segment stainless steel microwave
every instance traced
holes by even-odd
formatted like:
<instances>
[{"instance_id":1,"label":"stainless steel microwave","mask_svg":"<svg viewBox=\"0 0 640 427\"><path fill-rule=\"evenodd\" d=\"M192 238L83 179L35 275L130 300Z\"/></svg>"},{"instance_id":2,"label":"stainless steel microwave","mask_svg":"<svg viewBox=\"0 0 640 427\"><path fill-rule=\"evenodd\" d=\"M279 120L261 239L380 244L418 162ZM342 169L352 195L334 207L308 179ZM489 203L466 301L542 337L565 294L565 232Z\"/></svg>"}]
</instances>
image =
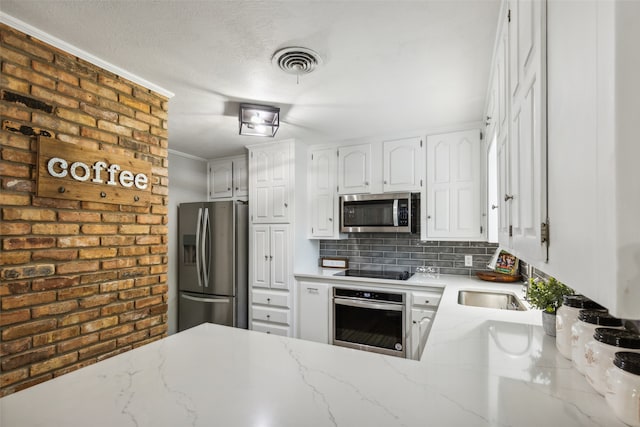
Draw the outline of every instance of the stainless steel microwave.
<instances>
[{"instance_id":1,"label":"stainless steel microwave","mask_svg":"<svg viewBox=\"0 0 640 427\"><path fill-rule=\"evenodd\" d=\"M340 197L341 218L340 231L348 233L361 232L382 232L415 233L419 219L419 193L387 193L383 194L367 194L345 195Z\"/></svg>"}]
</instances>

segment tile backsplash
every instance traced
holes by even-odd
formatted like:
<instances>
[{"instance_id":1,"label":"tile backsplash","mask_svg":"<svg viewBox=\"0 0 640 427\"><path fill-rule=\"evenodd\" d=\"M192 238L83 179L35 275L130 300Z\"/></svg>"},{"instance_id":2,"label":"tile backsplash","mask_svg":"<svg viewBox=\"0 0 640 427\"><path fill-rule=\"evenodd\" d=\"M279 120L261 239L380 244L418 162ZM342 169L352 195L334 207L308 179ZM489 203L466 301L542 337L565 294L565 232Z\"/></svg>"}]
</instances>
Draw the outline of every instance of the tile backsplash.
<instances>
[{"instance_id":1,"label":"tile backsplash","mask_svg":"<svg viewBox=\"0 0 640 427\"><path fill-rule=\"evenodd\" d=\"M493 243L468 241L421 241L418 234L394 233L351 233L348 239L340 240L320 240L320 257L345 257L349 259L349 268L368 270L389 271L409 271L413 273L417 267L426 266L436 267L441 274L453 274L470 276L479 271L485 270L498 245ZM473 255L473 266L465 267L465 255Z\"/></svg>"}]
</instances>

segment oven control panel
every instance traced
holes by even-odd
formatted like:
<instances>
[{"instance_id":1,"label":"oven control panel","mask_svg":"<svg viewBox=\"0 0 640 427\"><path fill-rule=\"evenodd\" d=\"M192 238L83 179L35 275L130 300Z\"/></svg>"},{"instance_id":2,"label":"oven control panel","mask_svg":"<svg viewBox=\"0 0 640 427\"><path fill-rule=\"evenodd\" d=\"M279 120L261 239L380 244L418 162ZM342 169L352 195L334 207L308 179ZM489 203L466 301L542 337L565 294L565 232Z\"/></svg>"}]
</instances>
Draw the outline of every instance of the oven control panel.
<instances>
[{"instance_id":1,"label":"oven control panel","mask_svg":"<svg viewBox=\"0 0 640 427\"><path fill-rule=\"evenodd\" d=\"M404 303L405 299L405 294L403 293L390 292L367 290L352 289L338 288L334 288L334 297L354 298L366 300L381 301L395 303Z\"/></svg>"}]
</instances>

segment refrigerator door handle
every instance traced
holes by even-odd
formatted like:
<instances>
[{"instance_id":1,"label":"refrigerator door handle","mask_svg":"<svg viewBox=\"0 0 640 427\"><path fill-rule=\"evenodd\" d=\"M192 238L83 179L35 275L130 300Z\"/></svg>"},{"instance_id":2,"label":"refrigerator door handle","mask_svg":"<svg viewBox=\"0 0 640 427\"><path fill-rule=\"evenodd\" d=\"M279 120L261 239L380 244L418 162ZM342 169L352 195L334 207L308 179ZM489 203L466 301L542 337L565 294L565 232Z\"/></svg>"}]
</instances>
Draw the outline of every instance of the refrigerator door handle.
<instances>
[{"instance_id":1,"label":"refrigerator door handle","mask_svg":"<svg viewBox=\"0 0 640 427\"><path fill-rule=\"evenodd\" d=\"M207 247L209 246L210 230L209 213L209 209L205 207L203 218L202 243L201 251L203 260L202 267L204 287L208 287L209 283L210 261L211 257L207 252Z\"/></svg>"},{"instance_id":2,"label":"refrigerator door handle","mask_svg":"<svg viewBox=\"0 0 640 427\"><path fill-rule=\"evenodd\" d=\"M201 240L202 210L203 209L199 207L198 212L197 226L196 233L196 269L198 280L198 286L202 288L201 257L200 248Z\"/></svg>"},{"instance_id":3,"label":"refrigerator door handle","mask_svg":"<svg viewBox=\"0 0 640 427\"><path fill-rule=\"evenodd\" d=\"M183 294L181 294L181 297L185 299L198 302L219 303L229 303L229 298L209 298L195 297Z\"/></svg>"}]
</instances>

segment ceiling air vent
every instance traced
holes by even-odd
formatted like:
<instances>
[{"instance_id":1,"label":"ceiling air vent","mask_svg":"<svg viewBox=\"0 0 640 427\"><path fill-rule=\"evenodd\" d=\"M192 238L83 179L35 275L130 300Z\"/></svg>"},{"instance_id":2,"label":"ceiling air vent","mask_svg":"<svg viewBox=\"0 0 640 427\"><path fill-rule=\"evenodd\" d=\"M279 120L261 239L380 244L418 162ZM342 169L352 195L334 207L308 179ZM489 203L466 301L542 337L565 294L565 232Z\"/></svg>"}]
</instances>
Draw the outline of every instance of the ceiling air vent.
<instances>
[{"instance_id":1,"label":"ceiling air vent","mask_svg":"<svg viewBox=\"0 0 640 427\"><path fill-rule=\"evenodd\" d=\"M322 60L318 53L310 49L299 47L286 47L275 52L272 58L272 63L277 66L283 71L290 74L298 75L311 73L317 67L322 64Z\"/></svg>"}]
</instances>

